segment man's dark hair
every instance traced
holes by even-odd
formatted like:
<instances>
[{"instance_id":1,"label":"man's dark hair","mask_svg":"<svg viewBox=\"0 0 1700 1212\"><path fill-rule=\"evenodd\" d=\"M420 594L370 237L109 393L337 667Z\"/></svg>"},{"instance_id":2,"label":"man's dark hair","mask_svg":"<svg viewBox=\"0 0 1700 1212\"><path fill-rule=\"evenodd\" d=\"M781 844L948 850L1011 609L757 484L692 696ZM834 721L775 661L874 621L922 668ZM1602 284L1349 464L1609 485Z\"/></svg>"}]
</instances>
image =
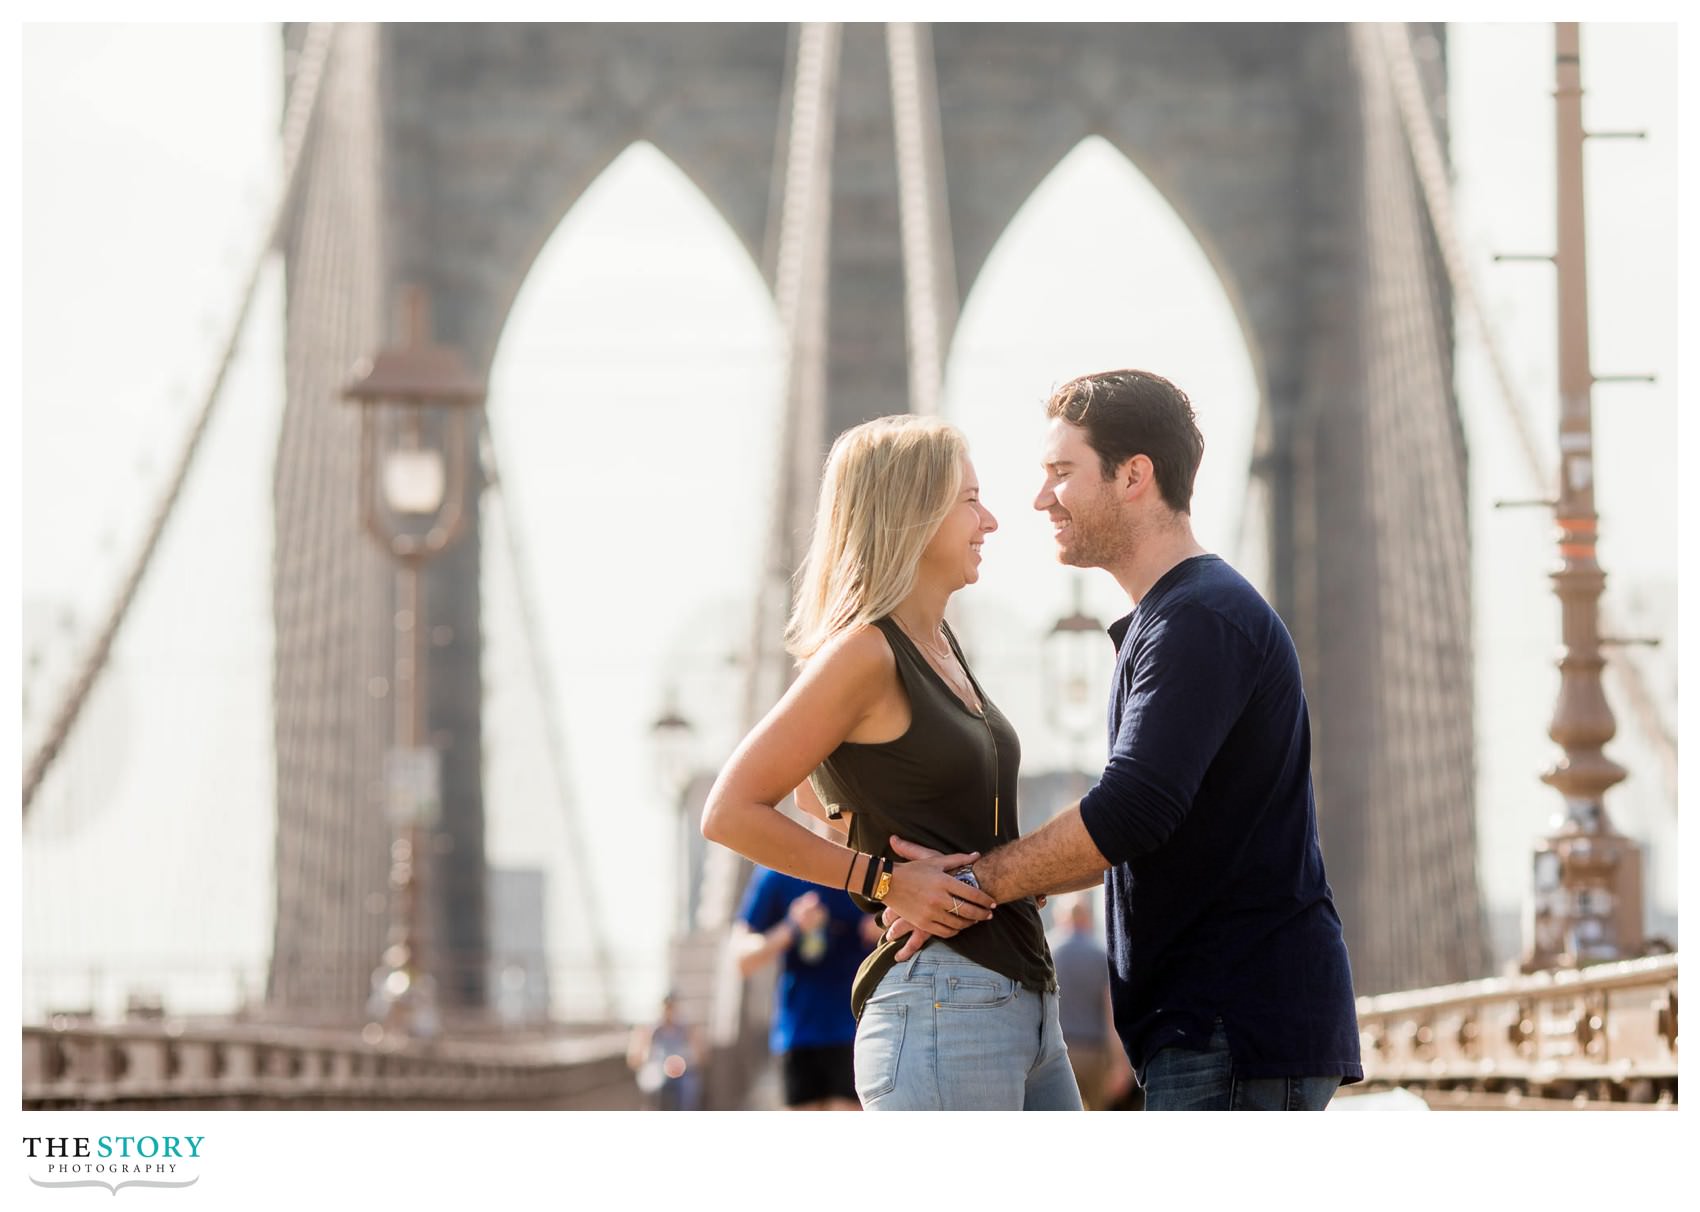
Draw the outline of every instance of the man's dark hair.
<instances>
[{"instance_id":1,"label":"man's dark hair","mask_svg":"<svg viewBox=\"0 0 1700 1212\"><path fill-rule=\"evenodd\" d=\"M1083 429L1089 446L1099 455L1103 477L1109 479L1129 457L1143 453L1151 460L1162 498L1175 512L1190 513L1190 500L1204 445L1189 398L1183 391L1162 376L1138 370L1116 370L1081 376L1058 387L1046 403L1046 417L1062 419Z\"/></svg>"}]
</instances>

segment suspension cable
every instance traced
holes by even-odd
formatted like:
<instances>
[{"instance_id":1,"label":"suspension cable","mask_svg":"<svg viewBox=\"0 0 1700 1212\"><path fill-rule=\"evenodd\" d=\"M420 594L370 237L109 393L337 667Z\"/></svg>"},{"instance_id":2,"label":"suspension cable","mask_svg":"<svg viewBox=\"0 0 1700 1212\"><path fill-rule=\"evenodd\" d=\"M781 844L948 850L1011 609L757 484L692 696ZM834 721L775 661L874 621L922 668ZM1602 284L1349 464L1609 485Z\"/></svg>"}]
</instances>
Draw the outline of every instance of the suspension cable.
<instances>
[{"instance_id":1,"label":"suspension cable","mask_svg":"<svg viewBox=\"0 0 1700 1212\"><path fill-rule=\"evenodd\" d=\"M828 275L833 142L842 30L839 24L805 22L797 26L781 162L775 167L784 177L778 208L770 212L766 246L774 252L774 291L784 339L783 406L769 509L770 530L758 568L748 645L741 719L746 730L782 691L791 671L786 655L774 642L774 620L785 617L799 534L807 534L807 511L813 495L804 489L815 481L825 425L826 293ZM746 863L730 850L712 845L706 851L695 924L697 930L720 932L722 952ZM717 963L708 1027L716 1046L729 1046L738 1036L742 981L723 953Z\"/></svg>"},{"instance_id":2,"label":"suspension cable","mask_svg":"<svg viewBox=\"0 0 1700 1212\"><path fill-rule=\"evenodd\" d=\"M955 279L930 35L925 23L895 22L887 24L887 45L893 109L908 339L910 408L924 416L938 413L944 372L944 354L956 316Z\"/></svg>"},{"instance_id":3,"label":"suspension cable","mask_svg":"<svg viewBox=\"0 0 1700 1212\"><path fill-rule=\"evenodd\" d=\"M111 654L111 650L182 492L236 356L251 306L293 197L303 149L317 109L321 83L333 42L334 24L312 23L306 34L295 84L292 88L283 121L283 182L273 216L267 224L251 270L243 286L236 312L197 416L186 437L170 479L154 509L146 533L99 631L80 664L78 673L52 716L52 723L26 765L23 786L23 812L26 818L37 791L65 744Z\"/></svg>"},{"instance_id":4,"label":"suspension cable","mask_svg":"<svg viewBox=\"0 0 1700 1212\"><path fill-rule=\"evenodd\" d=\"M544 652L524 545L497 455L497 446L490 427L488 410L481 411L481 452L487 467L487 484L500 492L503 505L503 531L512 581L516 592L527 656L541 705L545 743L556 798L567 837L567 851L582 898L585 923L590 934L595 965L602 989L604 1013L609 1022L616 1018L613 963L604 932L589 863L590 849L584 844L567 766L559 696Z\"/></svg>"}]
</instances>

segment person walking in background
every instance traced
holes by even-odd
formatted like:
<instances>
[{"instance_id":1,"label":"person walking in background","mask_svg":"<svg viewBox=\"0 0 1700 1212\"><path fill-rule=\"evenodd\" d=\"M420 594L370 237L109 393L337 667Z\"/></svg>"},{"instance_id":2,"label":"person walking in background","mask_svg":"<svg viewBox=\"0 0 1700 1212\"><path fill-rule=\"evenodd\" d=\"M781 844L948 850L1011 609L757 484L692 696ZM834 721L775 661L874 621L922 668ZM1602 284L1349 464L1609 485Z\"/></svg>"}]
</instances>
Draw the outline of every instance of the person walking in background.
<instances>
[{"instance_id":1,"label":"person walking in background","mask_svg":"<svg viewBox=\"0 0 1700 1212\"><path fill-rule=\"evenodd\" d=\"M1061 1028L1085 1109L1101 1110L1131 1102L1136 1106L1143 1100L1114 1033L1107 952L1095 933L1091 894L1083 892L1066 897L1057 907L1060 923L1048 938L1057 974Z\"/></svg>"},{"instance_id":2,"label":"person walking in background","mask_svg":"<svg viewBox=\"0 0 1700 1212\"><path fill-rule=\"evenodd\" d=\"M1324 871L1311 775L1310 723L1295 646L1279 616L1242 576L1199 544L1191 529L1190 501L1204 445L1189 398L1170 381L1146 371L1122 370L1083 376L1059 387L1045 404L1049 424L1040 459L1045 479L1033 505L1050 518L1060 563L1109 570L1133 608L1108 629L1117 651L1110 712L1110 756L1097 785L1031 835L1002 844L969 868L978 885L1001 905L1013 897L1078 890L1107 877L1107 936L1116 1027L1152 1109L1321 1110L1340 1084L1363 1079L1350 966L1341 925ZM893 842L898 855L925 862L933 842ZM892 938L928 924L888 920Z\"/></svg>"},{"instance_id":3,"label":"person walking in background","mask_svg":"<svg viewBox=\"0 0 1700 1212\"><path fill-rule=\"evenodd\" d=\"M879 939L883 929L842 890L821 887L760 866L753 875L734 926L733 951L744 978L777 961L782 965L775 991L769 1049L780 1059L785 1106L794 1110L861 1110L855 1087L853 1055L856 1022L851 1010L851 987L860 964Z\"/></svg>"},{"instance_id":4,"label":"person walking in background","mask_svg":"<svg viewBox=\"0 0 1700 1212\"><path fill-rule=\"evenodd\" d=\"M677 994L670 992L663 998L660 1020L653 1025L636 1027L629 1039L627 1065L636 1072L638 1085L648 1110L687 1111L700 1109L701 1087L700 1062L705 1053L699 1029L679 1019Z\"/></svg>"}]
</instances>

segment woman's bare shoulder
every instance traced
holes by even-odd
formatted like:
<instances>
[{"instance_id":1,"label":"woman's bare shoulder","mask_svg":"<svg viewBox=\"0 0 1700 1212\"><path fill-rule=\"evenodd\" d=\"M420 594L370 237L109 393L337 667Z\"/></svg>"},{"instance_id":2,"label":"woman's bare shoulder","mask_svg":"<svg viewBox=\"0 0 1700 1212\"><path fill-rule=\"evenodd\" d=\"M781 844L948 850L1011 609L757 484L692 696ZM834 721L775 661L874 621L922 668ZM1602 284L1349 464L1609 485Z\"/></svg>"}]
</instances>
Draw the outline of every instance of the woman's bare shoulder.
<instances>
[{"instance_id":1,"label":"woman's bare shoulder","mask_svg":"<svg viewBox=\"0 0 1700 1212\"><path fill-rule=\"evenodd\" d=\"M821 647L805 664L805 671L824 680L853 684L864 683L882 683L896 671L895 658L889 643L879 628L872 624L863 624L838 634Z\"/></svg>"}]
</instances>

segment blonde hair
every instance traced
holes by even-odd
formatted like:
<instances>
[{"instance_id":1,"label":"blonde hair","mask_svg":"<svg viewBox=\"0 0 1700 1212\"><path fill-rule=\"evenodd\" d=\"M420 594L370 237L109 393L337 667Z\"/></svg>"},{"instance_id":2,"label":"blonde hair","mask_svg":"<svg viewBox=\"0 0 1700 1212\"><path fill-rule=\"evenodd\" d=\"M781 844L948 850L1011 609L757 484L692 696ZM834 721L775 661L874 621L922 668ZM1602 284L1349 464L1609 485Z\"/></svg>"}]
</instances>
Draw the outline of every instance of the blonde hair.
<instances>
[{"instance_id":1,"label":"blonde hair","mask_svg":"<svg viewBox=\"0 0 1700 1212\"><path fill-rule=\"evenodd\" d=\"M966 442L958 429L937 418L900 415L878 418L842 432L834 443L825 464L809 552L795 580L795 603L785 636L787 651L801 662L839 633L887 615L913 590L922 553L953 505L961 487Z\"/></svg>"}]
</instances>

